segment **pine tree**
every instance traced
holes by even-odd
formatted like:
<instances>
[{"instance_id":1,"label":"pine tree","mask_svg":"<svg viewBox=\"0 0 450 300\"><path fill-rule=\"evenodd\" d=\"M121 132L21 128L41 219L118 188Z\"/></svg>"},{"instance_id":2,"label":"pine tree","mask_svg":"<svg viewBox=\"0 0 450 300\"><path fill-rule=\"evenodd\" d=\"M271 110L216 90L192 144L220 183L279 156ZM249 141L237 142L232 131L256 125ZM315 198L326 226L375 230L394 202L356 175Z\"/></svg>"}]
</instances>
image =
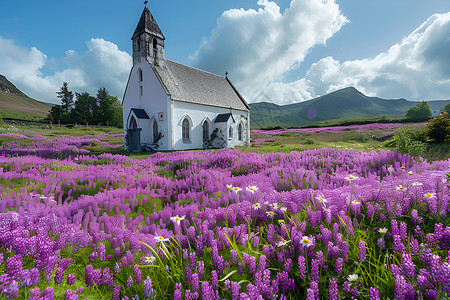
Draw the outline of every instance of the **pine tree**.
<instances>
[{"instance_id":1,"label":"pine tree","mask_svg":"<svg viewBox=\"0 0 450 300\"><path fill-rule=\"evenodd\" d=\"M74 95L72 91L69 91L67 82L63 82L63 85L57 93L58 95L57 97L61 99L61 105L64 109L65 112L68 113L71 111L73 105L73 101Z\"/></svg>"}]
</instances>

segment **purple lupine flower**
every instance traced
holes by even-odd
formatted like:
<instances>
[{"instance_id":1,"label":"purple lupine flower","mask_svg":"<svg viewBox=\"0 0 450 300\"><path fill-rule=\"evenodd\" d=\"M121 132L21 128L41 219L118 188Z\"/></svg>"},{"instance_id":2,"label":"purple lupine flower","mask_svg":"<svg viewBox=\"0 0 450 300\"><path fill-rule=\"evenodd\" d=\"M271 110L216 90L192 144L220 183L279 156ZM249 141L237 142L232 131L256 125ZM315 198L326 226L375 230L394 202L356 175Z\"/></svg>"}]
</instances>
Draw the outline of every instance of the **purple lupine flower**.
<instances>
[{"instance_id":1,"label":"purple lupine flower","mask_svg":"<svg viewBox=\"0 0 450 300\"><path fill-rule=\"evenodd\" d=\"M328 295L328 299L333 300L338 300L339 298L337 282L337 279L335 278L329 278L329 284Z\"/></svg>"},{"instance_id":2,"label":"purple lupine flower","mask_svg":"<svg viewBox=\"0 0 450 300\"><path fill-rule=\"evenodd\" d=\"M312 259L311 264L311 280L314 281L319 282L319 274L320 268L319 261L316 259Z\"/></svg>"},{"instance_id":3,"label":"purple lupine flower","mask_svg":"<svg viewBox=\"0 0 450 300\"><path fill-rule=\"evenodd\" d=\"M204 263L203 261L199 261L198 263L197 261L198 270L198 274L200 279L203 279L204 277Z\"/></svg>"},{"instance_id":4,"label":"purple lupine flower","mask_svg":"<svg viewBox=\"0 0 450 300\"><path fill-rule=\"evenodd\" d=\"M370 298L368 299L373 300L380 300L379 291L374 287L370 287L369 292L369 296Z\"/></svg>"},{"instance_id":5,"label":"purple lupine flower","mask_svg":"<svg viewBox=\"0 0 450 300\"><path fill-rule=\"evenodd\" d=\"M407 239L408 236L407 231L407 224L401 221L399 227L399 235L400 235L402 239Z\"/></svg>"},{"instance_id":6,"label":"purple lupine flower","mask_svg":"<svg viewBox=\"0 0 450 300\"><path fill-rule=\"evenodd\" d=\"M349 245L347 241L343 241L341 247L342 251L342 255L345 261L347 261L347 258L349 249Z\"/></svg>"},{"instance_id":7,"label":"purple lupine flower","mask_svg":"<svg viewBox=\"0 0 450 300\"><path fill-rule=\"evenodd\" d=\"M406 253L406 248L401 239L400 235L395 234L391 237L393 237L394 251L401 254Z\"/></svg>"},{"instance_id":8,"label":"purple lupine flower","mask_svg":"<svg viewBox=\"0 0 450 300\"><path fill-rule=\"evenodd\" d=\"M76 274L74 273L70 274L68 274L67 277L67 284L70 285L74 284L76 276Z\"/></svg>"},{"instance_id":9,"label":"purple lupine flower","mask_svg":"<svg viewBox=\"0 0 450 300\"><path fill-rule=\"evenodd\" d=\"M90 264L86 266L85 271L85 280L86 286L93 286L94 284L94 273L93 275L94 270L92 265Z\"/></svg>"},{"instance_id":10,"label":"purple lupine flower","mask_svg":"<svg viewBox=\"0 0 450 300\"><path fill-rule=\"evenodd\" d=\"M294 290L295 288L295 283L294 279L290 278L288 273L285 271L281 272L277 272L276 278L277 276L278 285L281 290L283 294L287 291L290 290Z\"/></svg>"},{"instance_id":11,"label":"purple lupine flower","mask_svg":"<svg viewBox=\"0 0 450 300\"><path fill-rule=\"evenodd\" d=\"M19 287L18 283L14 280L9 284L8 288L4 289L2 294L10 299L11 299L19 297L18 293L19 289Z\"/></svg>"},{"instance_id":12,"label":"purple lupine flower","mask_svg":"<svg viewBox=\"0 0 450 300\"><path fill-rule=\"evenodd\" d=\"M76 291L69 289L67 290L66 291L64 297L65 300L78 300L79 298L79 297Z\"/></svg>"},{"instance_id":13,"label":"purple lupine flower","mask_svg":"<svg viewBox=\"0 0 450 300\"><path fill-rule=\"evenodd\" d=\"M359 261L361 262L366 260L366 246L365 241L359 241L358 245L359 255Z\"/></svg>"},{"instance_id":14,"label":"purple lupine flower","mask_svg":"<svg viewBox=\"0 0 450 300\"><path fill-rule=\"evenodd\" d=\"M212 270L211 273L211 284L213 288L217 290L218 288L219 281L218 280L218 274L216 270Z\"/></svg>"},{"instance_id":15,"label":"purple lupine flower","mask_svg":"<svg viewBox=\"0 0 450 300\"><path fill-rule=\"evenodd\" d=\"M335 263L335 268L338 273L342 273L343 269L343 259L344 258L341 257L337 258L337 259Z\"/></svg>"},{"instance_id":16,"label":"purple lupine flower","mask_svg":"<svg viewBox=\"0 0 450 300\"><path fill-rule=\"evenodd\" d=\"M115 300L119 300L120 296L120 294L121 286L119 285L114 285L114 287L112 295L112 299Z\"/></svg>"},{"instance_id":17,"label":"purple lupine flower","mask_svg":"<svg viewBox=\"0 0 450 300\"><path fill-rule=\"evenodd\" d=\"M200 287L199 282L199 277L197 273L193 273L191 277L192 290L195 292L198 292Z\"/></svg>"},{"instance_id":18,"label":"purple lupine flower","mask_svg":"<svg viewBox=\"0 0 450 300\"><path fill-rule=\"evenodd\" d=\"M396 219L392 219L391 222L391 234L394 235L399 235L399 232L398 223Z\"/></svg>"},{"instance_id":19,"label":"purple lupine flower","mask_svg":"<svg viewBox=\"0 0 450 300\"><path fill-rule=\"evenodd\" d=\"M232 300L239 300L239 295L240 285L236 282L231 282L231 288Z\"/></svg>"},{"instance_id":20,"label":"purple lupine flower","mask_svg":"<svg viewBox=\"0 0 450 300\"><path fill-rule=\"evenodd\" d=\"M140 269L139 270L139 265L135 264L134 267L134 272L135 276L136 284L140 284L141 281L142 283L142 273Z\"/></svg>"},{"instance_id":21,"label":"purple lupine flower","mask_svg":"<svg viewBox=\"0 0 450 300\"><path fill-rule=\"evenodd\" d=\"M305 257L300 255L298 258L298 263L300 274L300 279L304 279L306 276L307 268L306 263L306 261Z\"/></svg>"},{"instance_id":22,"label":"purple lupine flower","mask_svg":"<svg viewBox=\"0 0 450 300\"><path fill-rule=\"evenodd\" d=\"M378 238L377 241L377 246L381 249L383 250L385 247L385 240L382 236L381 238Z\"/></svg>"},{"instance_id":23,"label":"purple lupine flower","mask_svg":"<svg viewBox=\"0 0 450 300\"><path fill-rule=\"evenodd\" d=\"M44 300L53 300L54 298L54 291L53 287L47 287L45 291L44 289L43 296Z\"/></svg>"},{"instance_id":24,"label":"purple lupine flower","mask_svg":"<svg viewBox=\"0 0 450 300\"><path fill-rule=\"evenodd\" d=\"M415 264L413 263L411 254L402 254L402 268L405 275L407 277L411 278L415 277Z\"/></svg>"},{"instance_id":25,"label":"purple lupine flower","mask_svg":"<svg viewBox=\"0 0 450 300\"><path fill-rule=\"evenodd\" d=\"M419 243L418 242L415 238L411 237L410 242L410 248L413 255L418 255L420 251Z\"/></svg>"},{"instance_id":26,"label":"purple lupine flower","mask_svg":"<svg viewBox=\"0 0 450 300\"><path fill-rule=\"evenodd\" d=\"M266 268L266 257L265 255L261 255L259 259L258 267L260 271L264 271Z\"/></svg>"},{"instance_id":27,"label":"purple lupine flower","mask_svg":"<svg viewBox=\"0 0 450 300\"><path fill-rule=\"evenodd\" d=\"M310 283L310 287L314 292L315 299L319 299L319 287L317 282L313 281Z\"/></svg>"},{"instance_id":28,"label":"purple lupine flower","mask_svg":"<svg viewBox=\"0 0 450 300\"><path fill-rule=\"evenodd\" d=\"M17 254L6 259L5 268L5 273L11 276L13 276L17 273L22 270L23 266L22 256Z\"/></svg>"},{"instance_id":29,"label":"purple lupine flower","mask_svg":"<svg viewBox=\"0 0 450 300\"><path fill-rule=\"evenodd\" d=\"M182 285L178 283L176 285L175 283L174 299L175 300L182 300L182 290L181 292Z\"/></svg>"},{"instance_id":30,"label":"purple lupine flower","mask_svg":"<svg viewBox=\"0 0 450 300\"><path fill-rule=\"evenodd\" d=\"M306 300L316 300L315 295L315 291L313 289L309 288L307 290L306 296Z\"/></svg>"},{"instance_id":31,"label":"purple lupine flower","mask_svg":"<svg viewBox=\"0 0 450 300\"><path fill-rule=\"evenodd\" d=\"M64 278L64 273L63 275L64 270L62 268L58 267L55 272L55 276L54 278L55 284L59 285L60 284L61 284Z\"/></svg>"},{"instance_id":32,"label":"purple lupine flower","mask_svg":"<svg viewBox=\"0 0 450 300\"><path fill-rule=\"evenodd\" d=\"M133 279L131 275L130 275L128 279L127 280L127 287L130 288L133 286Z\"/></svg>"},{"instance_id":33,"label":"purple lupine flower","mask_svg":"<svg viewBox=\"0 0 450 300\"><path fill-rule=\"evenodd\" d=\"M152 283L151 279L147 276L147 278L143 281L144 283L144 298L146 299L151 297L155 291L152 287Z\"/></svg>"},{"instance_id":34,"label":"purple lupine flower","mask_svg":"<svg viewBox=\"0 0 450 300\"><path fill-rule=\"evenodd\" d=\"M114 269L114 273L117 274L120 272L120 267L118 263L116 262Z\"/></svg>"},{"instance_id":35,"label":"purple lupine flower","mask_svg":"<svg viewBox=\"0 0 450 300\"><path fill-rule=\"evenodd\" d=\"M30 290L30 300L40 300L41 296L41 293L40 288L37 287Z\"/></svg>"}]
</instances>

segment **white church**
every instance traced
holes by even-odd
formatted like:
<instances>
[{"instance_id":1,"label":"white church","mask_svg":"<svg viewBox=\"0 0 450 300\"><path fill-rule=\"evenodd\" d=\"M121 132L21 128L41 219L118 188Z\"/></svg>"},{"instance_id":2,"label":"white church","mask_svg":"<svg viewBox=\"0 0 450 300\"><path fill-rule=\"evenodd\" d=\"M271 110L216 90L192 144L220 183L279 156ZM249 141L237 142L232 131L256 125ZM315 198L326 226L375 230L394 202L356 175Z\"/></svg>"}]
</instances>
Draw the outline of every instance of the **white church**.
<instances>
[{"instance_id":1,"label":"white church","mask_svg":"<svg viewBox=\"0 0 450 300\"><path fill-rule=\"evenodd\" d=\"M159 151L214 148L232 148L236 146L248 146L250 138L250 107L227 77L220 76L165 59L164 42L165 38L147 6L145 7L132 38L133 52L133 64L125 91L122 104L123 108L124 145L127 152L137 152L151 150Z\"/></svg>"}]
</instances>

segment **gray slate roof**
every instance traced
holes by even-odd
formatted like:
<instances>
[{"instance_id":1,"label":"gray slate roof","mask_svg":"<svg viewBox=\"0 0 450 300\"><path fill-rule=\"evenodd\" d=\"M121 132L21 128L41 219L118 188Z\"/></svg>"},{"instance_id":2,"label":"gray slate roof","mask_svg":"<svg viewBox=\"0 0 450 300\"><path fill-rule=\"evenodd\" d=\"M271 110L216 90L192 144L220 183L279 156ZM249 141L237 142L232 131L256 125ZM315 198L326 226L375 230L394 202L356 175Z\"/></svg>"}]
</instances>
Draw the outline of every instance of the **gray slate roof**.
<instances>
[{"instance_id":1,"label":"gray slate roof","mask_svg":"<svg viewBox=\"0 0 450 300\"><path fill-rule=\"evenodd\" d=\"M151 13L147 6L145 7L137 26L133 35L132 38L133 39L139 35L145 32L149 33L160 38L164 40L165 38Z\"/></svg>"},{"instance_id":2,"label":"gray slate roof","mask_svg":"<svg viewBox=\"0 0 450 300\"><path fill-rule=\"evenodd\" d=\"M226 108L230 108L247 111L251 108L228 79L211 73L171 61L166 59L163 67L156 66L154 68L160 80L173 100L177 100L182 101L199 104L209 105Z\"/></svg>"},{"instance_id":3,"label":"gray slate roof","mask_svg":"<svg viewBox=\"0 0 450 300\"><path fill-rule=\"evenodd\" d=\"M235 122L234 118L231 113L225 113L223 114L219 114L216 118L214 122L215 123L227 122L228 121L230 117L234 120L232 121Z\"/></svg>"},{"instance_id":4,"label":"gray slate roof","mask_svg":"<svg viewBox=\"0 0 450 300\"><path fill-rule=\"evenodd\" d=\"M142 119L149 119L149 117L147 113L146 113L144 109L142 109L132 108L131 110L133 111L137 118Z\"/></svg>"}]
</instances>

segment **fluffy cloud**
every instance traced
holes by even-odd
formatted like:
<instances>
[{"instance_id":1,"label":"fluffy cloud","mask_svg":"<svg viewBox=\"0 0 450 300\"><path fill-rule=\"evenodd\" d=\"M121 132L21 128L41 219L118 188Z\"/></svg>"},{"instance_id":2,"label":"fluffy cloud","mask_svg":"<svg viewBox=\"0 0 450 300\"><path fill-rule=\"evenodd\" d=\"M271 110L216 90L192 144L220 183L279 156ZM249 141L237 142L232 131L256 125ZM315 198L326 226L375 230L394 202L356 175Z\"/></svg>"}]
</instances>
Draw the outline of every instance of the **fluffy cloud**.
<instances>
[{"instance_id":1,"label":"fluffy cloud","mask_svg":"<svg viewBox=\"0 0 450 300\"><path fill-rule=\"evenodd\" d=\"M0 70L0 74L4 75L26 94L35 99L57 103L56 92L61 86L63 81L68 81L70 89L77 91L88 91L94 95L99 87L106 87L112 95L122 97L125 86L132 63L132 58L128 53L119 50L115 44L101 39L92 39L86 43L87 51L81 55L72 50L66 51L66 55L60 62L64 64L66 68L49 75L44 75L42 71L47 65L51 63L47 56L34 47L30 49L17 45L12 40L8 40L0 38Z\"/></svg>"},{"instance_id":2,"label":"fluffy cloud","mask_svg":"<svg viewBox=\"0 0 450 300\"><path fill-rule=\"evenodd\" d=\"M388 51L381 53L373 58L340 62L330 57L324 58L312 65L307 73L307 77L300 82L311 95L321 95L345 87L354 86L365 94L388 98L404 98L416 100L450 99L450 13L436 14L432 16L399 43L392 46ZM292 83L284 84L288 88Z\"/></svg>"},{"instance_id":3,"label":"fluffy cloud","mask_svg":"<svg viewBox=\"0 0 450 300\"><path fill-rule=\"evenodd\" d=\"M223 74L228 71L230 75L247 99L255 99L262 91L271 97L271 93L277 95L281 93L290 99L296 99L310 96L307 90L299 91L295 89L303 86L303 82L293 83L284 88L280 82L286 73L299 65L312 47L319 44L323 44L341 28L347 21L334 0L323 1L319 0L292 0L289 7L281 14L279 6L274 2L266 0L259 0L257 5L262 6L257 10L232 9L224 12L217 20L217 26L213 29L209 38L203 40L197 51L190 58L197 67L219 74Z\"/></svg>"}]
</instances>

